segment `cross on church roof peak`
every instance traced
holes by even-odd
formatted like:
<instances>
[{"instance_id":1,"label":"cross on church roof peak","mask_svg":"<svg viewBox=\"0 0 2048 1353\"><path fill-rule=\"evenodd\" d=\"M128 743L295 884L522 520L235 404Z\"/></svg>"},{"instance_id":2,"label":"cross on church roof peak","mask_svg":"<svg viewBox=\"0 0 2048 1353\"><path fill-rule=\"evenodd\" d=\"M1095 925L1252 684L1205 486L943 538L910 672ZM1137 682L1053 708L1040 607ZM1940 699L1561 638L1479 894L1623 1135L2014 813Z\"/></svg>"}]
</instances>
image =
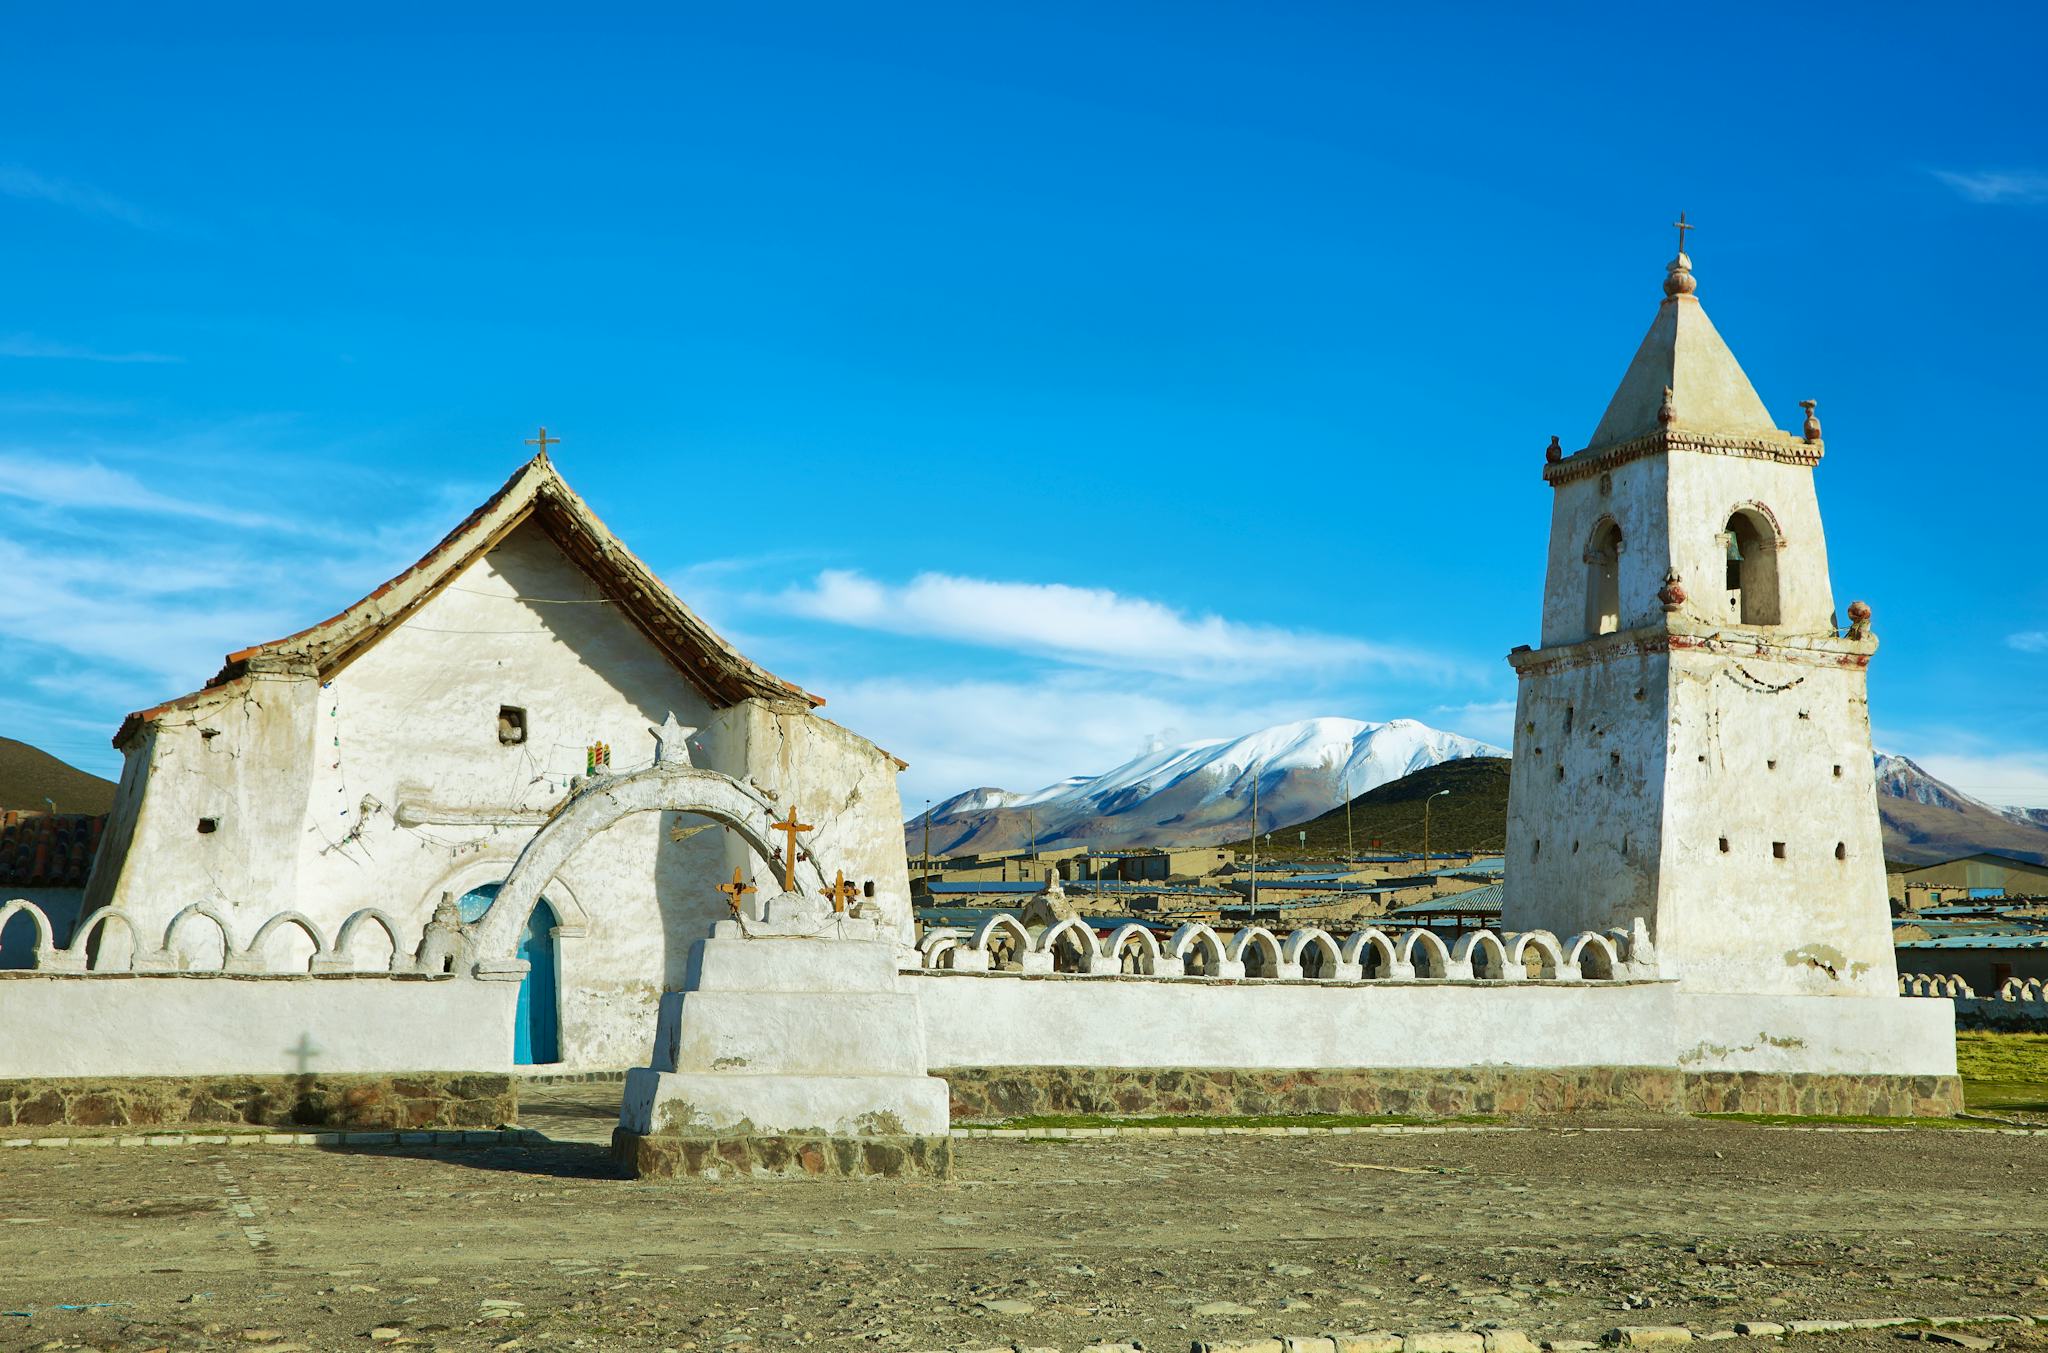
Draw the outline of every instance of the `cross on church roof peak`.
<instances>
[{"instance_id":1,"label":"cross on church roof peak","mask_svg":"<svg viewBox=\"0 0 2048 1353\"><path fill-rule=\"evenodd\" d=\"M1667 276L1664 283L1664 291L1667 298L1675 299L1692 295L1696 289L1697 283L1691 272L1691 261L1686 251L1686 232L1697 229L1696 225L1689 223L1685 212L1681 210L1678 221L1672 223L1678 232L1678 253L1667 266Z\"/></svg>"}]
</instances>

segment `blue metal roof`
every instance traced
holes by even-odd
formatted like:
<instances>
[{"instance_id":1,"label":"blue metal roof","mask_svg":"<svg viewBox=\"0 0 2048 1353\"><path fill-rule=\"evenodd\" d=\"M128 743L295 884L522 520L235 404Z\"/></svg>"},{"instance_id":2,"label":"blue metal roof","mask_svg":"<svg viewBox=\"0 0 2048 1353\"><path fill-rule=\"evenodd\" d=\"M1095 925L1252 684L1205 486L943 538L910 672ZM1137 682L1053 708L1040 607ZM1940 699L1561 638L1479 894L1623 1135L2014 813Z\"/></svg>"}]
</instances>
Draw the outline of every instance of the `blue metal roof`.
<instances>
[{"instance_id":1,"label":"blue metal roof","mask_svg":"<svg viewBox=\"0 0 2048 1353\"><path fill-rule=\"evenodd\" d=\"M1504 902L1505 883L1495 883L1449 896L1415 903L1395 909L1393 916L1451 915L1469 913L1499 912Z\"/></svg>"},{"instance_id":2,"label":"blue metal roof","mask_svg":"<svg viewBox=\"0 0 2048 1353\"><path fill-rule=\"evenodd\" d=\"M926 891L931 895L1013 894L1020 895L1038 894L1046 891L1043 882L981 881L933 881L926 883Z\"/></svg>"},{"instance_id":3,"label":"blue metal roof","mask_svg":"<svg viewBox=\"0 0 2048 1353\"><path fill-rule=\"evenodd\" d=\"M2024 949L2048 949L2048 934L1997 934L1999 935L1951 936L1921 940L1896 941L1895 949L1903 950Z\"/></svg>"}]
</instances>

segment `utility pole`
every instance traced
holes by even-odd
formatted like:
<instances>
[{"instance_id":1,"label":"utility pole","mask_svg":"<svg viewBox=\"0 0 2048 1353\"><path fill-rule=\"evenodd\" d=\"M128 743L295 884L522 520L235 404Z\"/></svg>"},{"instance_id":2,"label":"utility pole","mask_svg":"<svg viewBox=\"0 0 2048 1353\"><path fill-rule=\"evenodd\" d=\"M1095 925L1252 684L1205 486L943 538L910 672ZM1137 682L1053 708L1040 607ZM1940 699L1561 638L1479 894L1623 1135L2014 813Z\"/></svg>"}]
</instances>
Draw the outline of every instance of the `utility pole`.
<instances>
[{"instance_id":1,"label":"utility pole","mask_svg":"<svg viewBox=\"0 0 2048 1353\"><path fill-rule=\"evenodd\" d=\"M921 877L928 878L930 870L930 837L931 815L931 799L925 799L922 858L921 865Z\"/></svg>"},{"instance_id":2,"label":"utility pole","mask_svg":"<svg viewBox=\"0 0 2048 1353\"><path fill-rule=\"evenodd\" d=\"M1348 779L1348 763L1343 770L1343 793L1345 805L1347 832L1347 860L1355 856L1355 843L1353 833L1351 796L1349 792Z\"/></svg>"},{"instance_id":3,"label":"utility pole","mask_svg":"<svg viewBox=\"0 0 2048 1353\"><path fill-rule=\"evenodd\" d=\"M1038 852L1036 844L1035 825L1035 809L1027 807L1027 822L1028 826L1030 858L1035 862L1038 858Z\"/></svg>"},{"instance_id":4,"label":"utility pole","mask_svg":"<svg viewBox=\"0 0 2048 1353\"><path fill-rule=\"evenodd\" d=\"M1451 791L1446 789L1429 796L1425 801L1425 815L1423 844L1424 848L1423 853L1424 875L1428 874L1430 861L1430 811L1434 798L1448 795Z\"/></svg>"},{"instance_id":5,"label":"utility pole","mask_svg":"<svg viewBox=\"0 0 2048 1353\"><path fill-rule=\"evenodd\" d=\"M1253 908L1253 920L1256 921L1256 910L1258 903L1258 840L1260 829L1258 802L1259 776L1259 766L1254 762L1253 771L1252 798L1252 844L1251 863L1252 873L1250 902Z\"/></svg>"}]
</instances>

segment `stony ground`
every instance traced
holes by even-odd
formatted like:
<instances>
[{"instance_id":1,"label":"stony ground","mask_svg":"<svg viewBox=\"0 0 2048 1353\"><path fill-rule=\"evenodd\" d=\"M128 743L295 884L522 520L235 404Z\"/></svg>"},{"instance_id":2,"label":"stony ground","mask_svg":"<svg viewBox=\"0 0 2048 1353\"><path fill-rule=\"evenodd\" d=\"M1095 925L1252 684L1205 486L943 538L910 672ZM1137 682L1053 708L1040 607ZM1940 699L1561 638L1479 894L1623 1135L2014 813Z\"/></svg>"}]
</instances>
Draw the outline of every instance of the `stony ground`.
<instances>
[{"instance_id":1,"label":"stony ground","mask_svg":"<svg viewBox=\"0 0 2048 1353\"><path fill-rule=\"evenodd\" d=\"M1545 1130L1436 1135L961 1143L955 1182L640 1183L619 1178L598 1146L569 1142L536 1149L348 1154L297 1147L92 1148L0 1152L0 1348L438 1347L740 1350L804 1345L890 1350L1140 1341L1149 1349L1185 1349L1190 1341L1375 1328L1412 1331L1500 1324L1543 1338L1595 1338L1614 1325L1684 1322L1706 1331L1738 1320L2048 1311L2048 1210L2041 1138L1972 1131L1845 1133L1661 1120L1638 1131ZM1803 1338L1798 1349L1899 1347L1892 1332ZM570 1136L608 1089L572 1092L554 1124ZM2048 1349L2048 1330L1990 1330L2010 1347Z\"/></svg>"}]
</instances>

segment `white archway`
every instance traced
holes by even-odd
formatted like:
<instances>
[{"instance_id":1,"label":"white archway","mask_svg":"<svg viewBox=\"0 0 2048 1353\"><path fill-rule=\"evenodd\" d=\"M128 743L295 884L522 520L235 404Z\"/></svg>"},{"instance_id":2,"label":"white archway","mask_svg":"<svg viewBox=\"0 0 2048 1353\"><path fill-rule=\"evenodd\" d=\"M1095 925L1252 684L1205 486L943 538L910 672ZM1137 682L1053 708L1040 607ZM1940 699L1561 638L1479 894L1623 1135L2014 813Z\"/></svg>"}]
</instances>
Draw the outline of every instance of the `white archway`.
<instances>
[{"instance_id":1,"label":"white archway","mask_svg":"<svg viewBox=\"0 0 2048 1353\"><path fill-rule=\"evenodd\" d=\"M527 842L504 879L502 888L472 931L477 975L513 976L523 972L526 964L514 957L520 927L558 871L593 838L627 816L645 812L683 812L705 817L733 830L764 861L773 862L775 846L770 834L779 809L757 791L725 774L676 762L660 762L641 770L595 780L573 796ZM809 857L808 841L799 836L799 870L806 886L824 892L826 875L821 862Z\"/></svg>"}]
</instances>

